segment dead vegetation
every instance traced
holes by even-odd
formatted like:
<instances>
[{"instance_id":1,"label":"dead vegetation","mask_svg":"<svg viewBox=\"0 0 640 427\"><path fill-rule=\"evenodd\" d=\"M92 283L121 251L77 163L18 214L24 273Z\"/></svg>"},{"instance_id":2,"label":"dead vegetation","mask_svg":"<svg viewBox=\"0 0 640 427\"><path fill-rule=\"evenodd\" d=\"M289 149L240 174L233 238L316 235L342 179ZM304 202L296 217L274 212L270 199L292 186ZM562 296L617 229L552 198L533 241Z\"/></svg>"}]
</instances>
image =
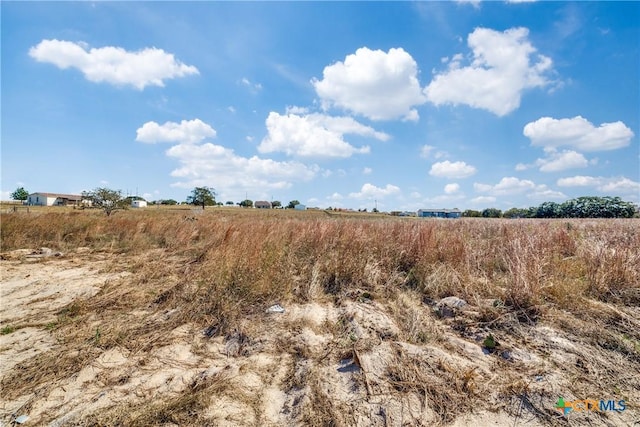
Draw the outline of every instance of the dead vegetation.
<instances>
[{"instance_id":1,"label":"dead vegetation","mask_svg":"<svg viewBox=\"0 0 640 427\"><path fill-rule=\"evenodd\" d=\"M2 311L0 351L20 361L0 373L0 392L4 400L0 415L6 423L18 414L29 414L36 423L59 425L422 425L473 424L490 418L510 424L546 425L587 422L596 425L632 424L638 398L640 361L640 235L637 220L474 220L436 221L368 216L363 218L277 212L171 211L122 212L108 218L93 212L72 211L63 213L12 213L2 217L3 306L28 286L32 293L23 293L25 312L14 316ZM68 271L88 265L96 267L83 273L92 278L96 291L78 294L55 310L38 303L61 297L35 291L52 286L44 277L25 278L31 270L45 267ZM552 406L558 397L626 400L629 410L619 413L573 414L567 419ZM47 337L47 345L29 357L18 344L21 331L28 340L33 330ZM61 257L28 259L18 250L44 247L60 252ZM467 301L466 306L442 312L435 303L450 295ZM274 303L286 307L285 314L264 313ZM486 346L489 334L496 346Z\"/></svg>"}]
</instances>

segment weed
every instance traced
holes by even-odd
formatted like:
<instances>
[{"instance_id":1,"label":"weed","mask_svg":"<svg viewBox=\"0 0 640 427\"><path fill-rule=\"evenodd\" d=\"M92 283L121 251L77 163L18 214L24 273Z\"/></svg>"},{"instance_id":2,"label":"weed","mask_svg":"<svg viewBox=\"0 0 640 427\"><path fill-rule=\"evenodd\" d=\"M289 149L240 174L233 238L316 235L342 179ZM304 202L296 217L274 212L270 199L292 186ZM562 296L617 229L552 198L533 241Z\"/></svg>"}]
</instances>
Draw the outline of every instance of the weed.
<instances>
[{"instance_id":1,"label":"weed","mask_svg":"<svg viewBox=\"0 0 640 427\"><path fill-rule=\"evenodd\" d=\"M8 325L0 329L0 335L5 335L13 333L16 330L15 327L11 326L12 325Z\"/></svg>"}]
</instances>

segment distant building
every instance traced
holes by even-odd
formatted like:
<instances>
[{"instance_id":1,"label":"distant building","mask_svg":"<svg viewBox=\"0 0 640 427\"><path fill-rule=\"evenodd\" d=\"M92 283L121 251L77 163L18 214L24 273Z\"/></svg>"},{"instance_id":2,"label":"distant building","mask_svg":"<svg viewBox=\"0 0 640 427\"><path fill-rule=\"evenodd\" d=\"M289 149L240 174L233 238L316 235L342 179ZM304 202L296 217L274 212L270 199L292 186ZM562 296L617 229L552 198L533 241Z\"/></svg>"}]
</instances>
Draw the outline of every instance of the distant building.
<instances>
[{"instance_id":1,"label":"distant building","mask_svg":"<svg viewBox=\"0 0 640 427\"><path fill-rule=\"evenodd\" d=\"M136 208L142 208L147 207L147 202L144 200L132 200L131 205L131 207Z\"/></svg>"},{"instance_id":2,"label":"distant building","mask_svg":"<svg viewBox=\"0 0 640 427\"><path fill-rule=\"evenodd\" d=\"M307 209L306 205L300 204L298 204L294 206L294 209L297 210L305 210Z\"/></svg>"},{"instance_id":3,"label":"distant building","mask_svg":"<svg viewBox=\"0 0 640 427\"><path fill-rule=\"evenodd\" d=\"M254 204L254 208L259 209L271 209L272 207L272 206L271 202L267 201L255 201Z\"/></svg>"},{"instance_id":4,"label":"distant building","mask_svg":"<svg viewBox=\"0 0 640 427\"><path fill-rule=\"evenodd\" d=\"M417 216L427 218L461 218L461 211L456 208L453 209L421 209L417 211Z\"/></svg>"},{"instance_id":5,"label":"distant building","mask_svg":"<svg viewBox=\"0 0 640 427\"><path fill-rule=\"evenodd\" d=\"M53 193L37 192L29 195L26 204L34 206L78 206L82 204L83 200L82 196L80 195L63 194Z\"/></svg>"}]
</instances>

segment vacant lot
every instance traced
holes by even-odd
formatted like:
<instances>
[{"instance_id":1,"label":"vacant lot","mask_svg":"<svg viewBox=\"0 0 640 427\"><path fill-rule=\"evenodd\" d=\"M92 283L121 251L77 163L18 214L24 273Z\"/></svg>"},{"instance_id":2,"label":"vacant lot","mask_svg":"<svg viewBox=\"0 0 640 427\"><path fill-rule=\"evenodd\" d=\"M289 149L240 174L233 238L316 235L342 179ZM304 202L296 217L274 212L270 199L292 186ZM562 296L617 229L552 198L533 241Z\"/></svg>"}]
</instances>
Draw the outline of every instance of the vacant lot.
<instances>
[{"instance_id":1,"label":"vacant lot","mask_svg":"<svg viewBox=\"0 0 640 427\"><path fill-rule=\"evenodd\" d=\"M118 212L109 218L95 211L34 211L3 214L0 307L0 421L5 424L24 414L30 424L73 425L330 425L334 426L469 425L633 425L639 421L640 377L640 226L639 220L425 220L328 213L210 209L206 210L151 210ZM554 406L561 395L567 401L587 399L625 401L625 411L571 411L566 417Z\"/></svg>"}]
</instances>

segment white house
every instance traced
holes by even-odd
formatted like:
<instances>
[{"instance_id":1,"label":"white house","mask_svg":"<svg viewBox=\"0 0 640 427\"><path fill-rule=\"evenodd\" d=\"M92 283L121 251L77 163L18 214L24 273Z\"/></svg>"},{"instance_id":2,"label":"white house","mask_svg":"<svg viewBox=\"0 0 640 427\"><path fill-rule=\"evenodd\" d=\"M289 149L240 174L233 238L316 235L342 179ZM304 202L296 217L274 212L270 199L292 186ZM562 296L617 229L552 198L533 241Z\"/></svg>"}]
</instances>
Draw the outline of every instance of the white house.
<instances>
[{"instance_id":1,"label":"white house","mask_svg":"<svg viewBox=\"0 0 640 427\"><path fill-rule=\"evenodd\" d=\"M82 195L76 195L53 193L37 192L29 195L27 199L27 205L44 206L65 206L80 205L82 202Z\"/></svg>"},{"instance_id":2,"label":"white house","mask_svg":"<svg viewBox=\"0 0 640 427\"><path fill-rule=\"evenodd\" d=\"M131 205L132 208L142 208L147 207L147 202L144 200L132 200Z\"/></svg>"},{"instance_id":3,"label":"white house","mask_svg":"<svg viewBox=\"0 0 640 427\"><path fill-rule=\"evenodd\" d=\"M294 209L297 210L305 210L307 209L306 205L300 204L298 204L294 206Z\"/></svg>"}]
</instances>

